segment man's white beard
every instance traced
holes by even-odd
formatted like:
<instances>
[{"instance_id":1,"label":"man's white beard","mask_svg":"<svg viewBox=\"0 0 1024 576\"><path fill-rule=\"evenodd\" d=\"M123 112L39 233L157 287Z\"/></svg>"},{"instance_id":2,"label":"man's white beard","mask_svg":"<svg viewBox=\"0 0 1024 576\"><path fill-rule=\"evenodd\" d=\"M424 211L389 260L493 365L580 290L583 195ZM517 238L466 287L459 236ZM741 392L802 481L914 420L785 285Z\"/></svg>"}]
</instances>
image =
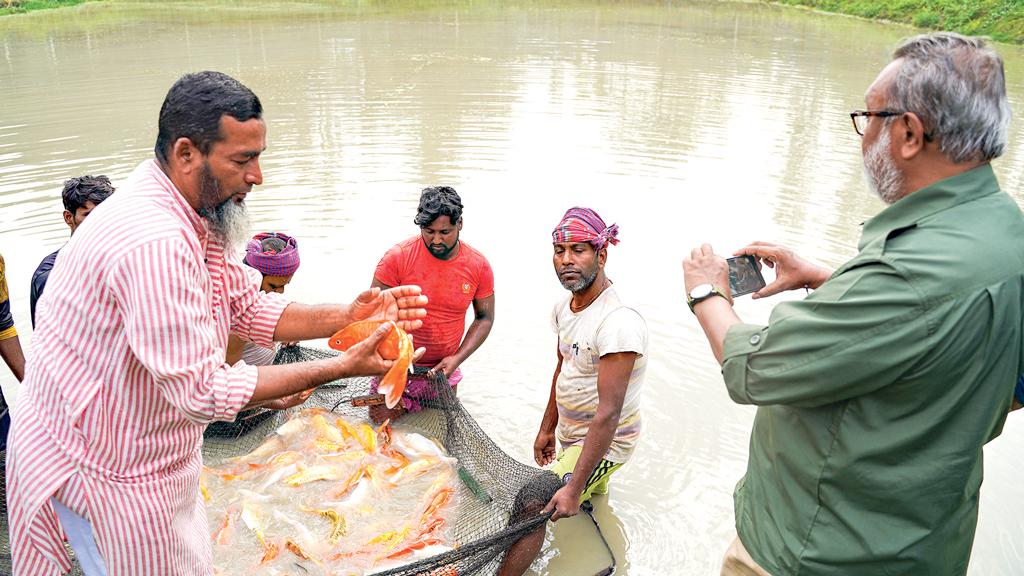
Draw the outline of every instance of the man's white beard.
<instances>
[{"instance_id":1,"label":"man's white beard","mask_svg":"<svg viewBox=\"0 0 1024 576\"><path fill-rule=\"evenodd\" d=\"M871 191L886 203L891 205L902 197L903 175L896 167L889 149L891 140L888 130L882 130L882 134L863 156L863 167L865 178Z\"/></svg>"},{"instance_id":2,"label":"man's white beard","mask_svg":"<svg viewBox=\"0 0 1024 576\"><path fill-rule=\"evenodd\" d=\"M208 164L204 164L200 174L199 207L198 214L206 220L209 227L210 233L220 240L227 251L231 251L241 246L249 238L250 223L244 202L237 202L231 197L217 204L213 204L220 199L220 187L218 182L213 176Z\"/></svg>"},{"instance_id":3,"label":"man's white beard","mask_svg":"<svg viewBox=\"0 0 1024 576\"><path fill-rule=\"evenodd\" d=\"M230 198L203 215L209 226L211 234L220 239L226 250L233 250L238 248L249 238L250 222L244 202L238 202Z\"/></svg>"}]
</instances>

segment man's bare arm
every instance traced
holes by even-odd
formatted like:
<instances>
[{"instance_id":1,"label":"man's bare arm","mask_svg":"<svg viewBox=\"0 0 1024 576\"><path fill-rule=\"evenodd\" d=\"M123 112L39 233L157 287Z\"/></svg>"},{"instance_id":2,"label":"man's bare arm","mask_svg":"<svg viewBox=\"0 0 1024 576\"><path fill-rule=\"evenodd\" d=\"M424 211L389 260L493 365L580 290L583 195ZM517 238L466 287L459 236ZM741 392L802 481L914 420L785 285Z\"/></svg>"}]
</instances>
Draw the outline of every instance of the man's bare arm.
<instances>
[{"instance_id":1,"label":"man's bare arm","mask_svg":"<svg viewBox=\"0 0 1024 576\"><path fill-rule=\"evenodd\" d=\"M20 383L24 379L25 359L18 336L13 336L0 341L0 355Z\"/></svg>"},{"instance_id":2,"label":"man's bare arm","mask_svg":"<svg viewBox=\"0 0 1024 576\"><path fill-rule=\"evenodd\" d=\"M336 357L300 363L264 366L258 367L258 378L255 390L249 402L250 406L258 405L267 401L286 397L337 379L355 376L369 376L385 374L391 367L394 361L382 359L376 348L393 328L388 324L380 327L372 335ZM423 354L423 349L418 349L414 354L414 360Z\"/></svg>"},{"instance_id":3,"label":"man's bare arm","mask_svg":"<svg viewBox=\"0 0 1024 576\"><path fill-rule=\"evenodd\" d=\"M481 346L488 336L494 323L495 305L495 298L493 294L486 298L473 300L474 319L466 333L457 351L449 357L444 358L429 371L432 373L440 369L446 376L450 376L461 364Z\"/></svg>"},{"instance_id":4,"label":"man's bare arm","mask_svg":"<svg viewBox=\"0 0 1024 576\"><path fill-rule=\"evenodd\" d=\"M233 365L238 362L241 358L245 342L233 333L228 335L228 341L226 351L226 364Z\"/></svg>"},{"instance_id":5,"label":"man's bare arm","mask_svg":"<svg viewBox=\"0 0 1024 576\"><path fill-rule=\"evenodd\" d=\"M542 467L554 460L556 451L555 432L558 422L558 416L555 389L562 365L562 357L556 345L557 364L552 379L549 397L534 446L535 461Z\"/></svg>"},{"instance_id":6,"label":"man's bare arm","mask_svg":"<svg viewBox=\"0 0 1024 576\"><path fill-rule=\"evenodd\" d=\"M420 294L419 286L401 286L385 290L375 288L362 292L351 304L311 305L293 303L287 306L275 329L274 340L287 342L329 337L338 330L356 321L365 320L396 320L403 329L410 331L419 328L426 313L427 298Z\"/></svg>"},{"instance_id":7,"label":"man's bare arm","mask_svg":"<svg viewBox=\"0 0 1024 576\"><path fill-rule=\"evenodd\" d=\"M582 493L586 483L594 469L606 453L612 442L619 420L630 378L637 354L632 352L609 353L600 358L598 377L598 391L599 399L597 411L587 433L580 456L575 466L570 482L557 492L544 511L555 509L552 520L574 515L578 512Z\"/></svg>"}]
</instances>

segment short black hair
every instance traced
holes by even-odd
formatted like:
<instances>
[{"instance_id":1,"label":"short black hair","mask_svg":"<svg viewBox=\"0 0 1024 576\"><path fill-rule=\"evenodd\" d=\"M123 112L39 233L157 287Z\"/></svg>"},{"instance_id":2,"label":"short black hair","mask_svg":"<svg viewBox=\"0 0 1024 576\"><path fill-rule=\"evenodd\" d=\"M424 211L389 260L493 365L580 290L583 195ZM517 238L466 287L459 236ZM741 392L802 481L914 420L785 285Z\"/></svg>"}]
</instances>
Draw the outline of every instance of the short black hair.
<instances>
[{"instance_id":1,"label":"short black hair","mask_svg":"<svg viewBox=\"0 0 1024 576\"><path fill-rule=\"evenodd\" d=\"M160 110L158 125L158 134L155 146L156 156L163 162L167 162L170 149L174 142L183 137L188 138L205 156L213 144L221 139L220 126L221 117L226 114L241 122L262 116L262 105L257 96L248 88L228 75L213 71L204 71L185 75L176 81L167 94Z\"/></svg>"},{"instance_id":2,"label":"short black hair","mask_svg":"<svg viewBox=\"0 0 1024 576\"><path fill-rule=\"evenodd\" d=\"M62 193L62 197L64 208L73 214L80 208L85 206L87 202L93 202L96 206L109 197L115 191L109 178L103 175L96 176L86 175L79 177L71 178L65 181Z\"/></svg>"},{"instance_id":3,"label":"short black hair","mask_svg":"<svg viewBox=\"0 0 1024 576\"><path fill-rule=\"evenodd\" d=\"M421 227L427 226L440 216L447 215L454 225L461 219L463 207L460 197L454 188L446 186L436 186L423 189L414 223Z\"/></svg>"}]
</instances>

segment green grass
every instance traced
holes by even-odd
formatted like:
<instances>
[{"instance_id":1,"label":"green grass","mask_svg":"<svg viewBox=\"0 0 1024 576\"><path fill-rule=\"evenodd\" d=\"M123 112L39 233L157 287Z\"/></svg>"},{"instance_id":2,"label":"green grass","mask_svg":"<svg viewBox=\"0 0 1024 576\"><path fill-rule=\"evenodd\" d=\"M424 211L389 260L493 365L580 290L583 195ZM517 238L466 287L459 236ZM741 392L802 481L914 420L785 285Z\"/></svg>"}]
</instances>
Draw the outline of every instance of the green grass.
<instances>
[{"instance_id":1,"label":"green grass","mask_svg":"<svg viewBox=\"0 0 1024 576\"><path fill-rule=\"evenodd\" d=\"M774 0L778 3L803 6L825 11L907 24L925 29L954 31L971 35L984 35L998 41L1018 43L1024 43L1024 1L1018 0Z\"/></svg>"},{"instance_id":2,"label":"green grass","mask_svg":"<svg viewBox=\"0 0 1024 576\"><path fill-rule=\"evenodd\" d=\"M0 15L23 13L32 11L77 5L90 0L0 0Z\"/></svg>"},{"instance_id":3,"label":"green grass","mask_svg":"<svg viewBox=\"0 0 1024 576\"><path fill-rule=\"evenodd\" d=\"M1002 42L1024 43L1024 0L762 0L781 4L806 7L818 10L874 19L891 21L930 30L949 30L972 35L985 35ZM438 4L431 0L381 0L366 2L355 0L277 0L270 2L261 2L247 8L270 9L287 5L287 10L304 11L357 9L361 14L401 6L412 8L422 4ZM0 16L76 5L97 0L0 0ZM168 9L180 5L184 6L207 5L211 8L232 8L238 3L230 0L187 1L176 0L154 4ZM453 0L453 4L477 7L502 3L488 0ZM126 5L137 4L131 0L113 0L112 4ZM553 0L549 2L534 2L554 6L561 4Z\"/></svg>"}]
</instances>

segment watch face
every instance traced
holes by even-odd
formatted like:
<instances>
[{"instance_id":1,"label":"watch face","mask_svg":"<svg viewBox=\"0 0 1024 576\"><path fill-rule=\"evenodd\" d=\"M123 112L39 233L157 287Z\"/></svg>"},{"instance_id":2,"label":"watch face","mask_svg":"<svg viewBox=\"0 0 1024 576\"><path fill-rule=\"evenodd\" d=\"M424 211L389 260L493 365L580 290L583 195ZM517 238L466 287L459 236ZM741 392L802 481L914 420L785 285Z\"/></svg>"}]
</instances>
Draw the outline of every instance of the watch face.
<instances>
[{"instance_id":1,"label":"watch face","mask_svg":"<svg viewBox=\"0 0 1024 576\"><path fill-rule=\"evenodd\" d=\"M711 294L713 290L713 286L710 284L700 284L692 289L690 292L690 298L695 300L704 298Z\"/></svg>"}]
</instances>

